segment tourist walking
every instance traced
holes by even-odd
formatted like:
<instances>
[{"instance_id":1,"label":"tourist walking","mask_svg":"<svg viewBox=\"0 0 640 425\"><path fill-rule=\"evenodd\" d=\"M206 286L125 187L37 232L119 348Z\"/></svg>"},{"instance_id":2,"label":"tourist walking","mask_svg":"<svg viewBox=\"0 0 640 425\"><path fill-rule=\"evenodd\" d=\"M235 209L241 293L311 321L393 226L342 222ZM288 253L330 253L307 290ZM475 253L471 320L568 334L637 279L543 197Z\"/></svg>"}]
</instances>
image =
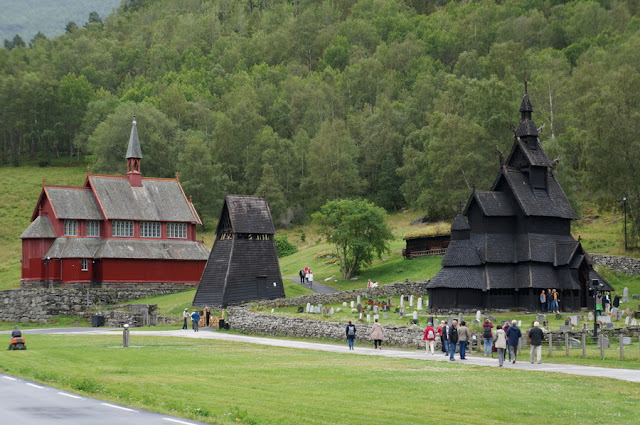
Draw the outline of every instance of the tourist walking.
<instances>
[{"instance_id":1,"label":"tourist walking","mask_svg":"<svg viewBox=\"0 0 640 425\"><path fill-rule=\"evenodd\" d=\"M448 330L447 335L449 358L450 361L455 361L454 356L458 339L458 333L457 324L458 326L457 320L453 319L451 326L446 327Z\"/></svg>"},{"instance_id":2,"label":"tourist walking","mask_svg":"<svg viewBox=\"0 0 640 425\"><path fill-rule=\"evenodd\" d=\"M435 340L436 332L432 326L432 322L428 322L428 325L424 333L423 338L426 342L426 348L425 346L426 351L431 353L429 354L433 355L434 354L435 344Z\"/></svg>"},{"instance_id":3,"label":"tourist walking","mask_svg":"<svg viewBox=\"0 0 640 425\"><path fill-rule=\"evenodd\" d=\"M383 336L383 328L381 324L379 323L378 319L375 319L369 335L369 339L374 341L374 349L381 349L381 347Z\"/></svg>"},{"instance_id":4,"label":"tourist walking","mask_svg":"<svg viewBox=\"0 0 640 425\"><path fill-rule=\"evenodd\" d=\"M194 332L198 332L198 328L200 317L200 313L199 315L198 311L193 311L191 315L192 323L193 328Z\"/></svg>"},{"instance_id":5,"label":"tourist walking","mask_svg":"<svg viewBox=\"0 0 640 425\"><path fill-rule=\"evenodd\" d=\"M603 303L604 311L606 314L610 313L611 307L611 302L610 293L609 291L605 291L603 299Z\"/></svg>"},{"instance_id":6,"label":"tourist walking","mask_svg":"<svg viewBox=\"0 0 640 425\"><path fill-rule=\"evenodd\" d=\"M190 316L189 311L188 313L188 308L185 308L183 312L183 325L182 329L188 329L187 323Z\"/></svg>"},{"instance_id":7,"label":"tourist walking","mask_svg":"<svg viewBox=\"0 0 640 425\"><path fill-rule=\"evenodd\" d=\"M304 269L300 269L299 271L300 283L305 283L305 273Z\"/></svg>"},{"instance_id":8,"label":"tourist walking","mask_svg":"<svg viewBox=\"0 0 640 425\"><path fill-rule=\"evenodd\" d=\"M310 267L309 266L305 266L304 270L305 276L305 282L308 283L309 274L311 273Z\"/></svg>"},{"instance_id":9,"label":"tourist walking","mask_svg":"<svg viewBox=\"0 0 640 425\"><path fill-rule=\"evenodd\" d=\"M508 334L508 330L510 327L510 325L508 321L504 323L503 330L505 333L507 344L507 353L509 361L511 361L511 352L508 348L508 341L509 339Z\"/></svg>"},{"instance_id":10,"label":"tourist walking","mask_svg":"<svg viewBox=\"0 0 640 425\"><path fill-rule=\"evenodd\" d=\"M555 289L552 290L553 302L553 312L557 314L559 313L559 303L560 301L558 292Z\"/></svg>"},{"instance_id":11,"label":"tourist walking","mask_svg":"<svg viewBox=\"0 0 640 425\"><path fill-rule=\"evenodd\" d=\"M466 322L463 320L457 330L458 336L459 347L460 359L462 360L466 360L466 349L467 345L471 338L471 334L466 326Z\"/></svg>"},{"instance_id":12,"label":"tourist walking","mask_svg":"<svg viewBox=\"0 0 640 425\"><path fill-rule=\"evenodd\" d=\"M595 299L595 304L596 316L600 316L602 315L603 305L603 299L602 294L599 290L596 294Z\"/></svg>"},{"instance_id":13,"label":"tourist walking","mask_svg":"<svg viewBox=\"0 0 640 425\"><path fill-rule=\"evenodd\" d=\"M541 312L546 312L546 294L544 289L542 289L539 297L541 309Z\"/></svg>"},{"instance_id":14,"label":"tourist walking","mask_svg":"<svg viewBox=\"0 0 640 425\"><path fill-rule=\"evenodd\" d=\"M508 341L509 348L510 358L513 364L515 364L517 357L517 353L519 341L522 335L520 330L517 326L517 321L513 319L511 325L506 333Z\"/></svg>"},{"instance_id":15,"label":"tourist walking","mask_svg":"<svg viewBox=\"0 0 640 425\"><path fill-rule=\"evenodd\" d=\"M354 350L354 343L356 335L356 329L355 325L352 324L352 321L348 321L348 323L346 327L346 337L348 342L349 350Z\"/></svg>"},{"instance_id":16,"label":"tourist walking","mask_svg":"<svg viewBox=\"0 0 640 425\"><path fill-rule=\"evenodd\" d=\"M552 290L548 288L546 296L547 306L547 312L549 313L553 313L553 299Z\"/></svg>"},{"instance_id":17,"label":"tourist walking","mask_svg":"<svg viewBox=\"0 0 640 425\"><path fill-rule=\"evenodd\" d=\"M530 361L533 365L535 356L537 364L541 364L541 360L542 342L544 338L544 333L539 327L539 322L535 321L532 328L529 330L530 346Z\"/></svg>"},{"instance_id":18,"label":"tourist walking","mask_svg":"<svg viewBox=\"0 0 640 425\"><path fill-rule=\"evenodd\" d=\"M441 348L444 353L445 356L449 355L448 354L448 329L449 329L448 322L446 319L442 324L439 333L441 341Z\"/></svg>"},{"instance_id":19,"label":"tourist walking","mask_svg":"<svg viewBox=\"0 0 640 425\"><path fill-rule=\"evenodd\" d=\"M492 347L493 339L492 330L493 326L490 320L486 319L483 325L483 334L482 334L484 346L484 355L485 357L489 356L492 352Z\"/></svg>"},{"instance_id":20,"label":"tourist walking","mask_svg":"<svg viewBox=\"0 0 640 425\"><path fill-rule=\"evenodd\" d=\"M507 346L506 335L501 325L497 325L496 330L494 337L495 341L495 346L497 350L498 355L499 367L503 367L503 365L505 358L505 353Z\"/></svg>"}]
</instances>

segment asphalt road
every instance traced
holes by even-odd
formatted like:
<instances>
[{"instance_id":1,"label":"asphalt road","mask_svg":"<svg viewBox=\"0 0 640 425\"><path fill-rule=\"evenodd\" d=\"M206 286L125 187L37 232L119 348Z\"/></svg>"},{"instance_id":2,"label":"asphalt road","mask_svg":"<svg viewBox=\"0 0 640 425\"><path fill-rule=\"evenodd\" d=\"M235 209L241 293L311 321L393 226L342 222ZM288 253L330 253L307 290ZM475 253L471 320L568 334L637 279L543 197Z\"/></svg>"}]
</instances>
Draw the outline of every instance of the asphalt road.
<instances>
[{"instance_id":1,"label":"asphalt road","mask_svg":"<svg viewBox=\"0 0 640 425\"><path fill-rule=\"evenodd\" d=\"M85 397L66 392L31 381L0 374L0 421L3 425L18 424L41 425L54 425L58 424L71 425L169 425L173 424L194 425L203 423L165 415Z\"/></svg>"}]
</instances>

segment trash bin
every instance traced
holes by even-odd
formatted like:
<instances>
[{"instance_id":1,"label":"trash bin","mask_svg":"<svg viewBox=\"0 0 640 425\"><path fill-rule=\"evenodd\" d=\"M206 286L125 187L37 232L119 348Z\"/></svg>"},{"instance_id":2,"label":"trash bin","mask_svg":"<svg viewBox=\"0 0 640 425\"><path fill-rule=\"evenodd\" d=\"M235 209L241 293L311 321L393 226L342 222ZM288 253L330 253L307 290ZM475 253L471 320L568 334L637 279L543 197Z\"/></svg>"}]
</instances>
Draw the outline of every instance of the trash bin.
<instances>
[{"instance_id":1,"label":"trash bin","mask_svg":"<svg viewBox=\"0 0 640 425\"><path fill-rule=\"evenodd\" d=\"M104 326L104 316L99 315L96 315L92 316L92 326L95 327L99 327Z\"/></svg>"},{"instance_id":2,"label":"trash bin","mask_svg":"<svg viewBox=\"0 0 640 425\"><path fill-rule=\"evenodd\" d=\"M218 324L218 328L221 329L225 329L225 320L223 319L219 319Z\"/></svg>"}]
</instances>

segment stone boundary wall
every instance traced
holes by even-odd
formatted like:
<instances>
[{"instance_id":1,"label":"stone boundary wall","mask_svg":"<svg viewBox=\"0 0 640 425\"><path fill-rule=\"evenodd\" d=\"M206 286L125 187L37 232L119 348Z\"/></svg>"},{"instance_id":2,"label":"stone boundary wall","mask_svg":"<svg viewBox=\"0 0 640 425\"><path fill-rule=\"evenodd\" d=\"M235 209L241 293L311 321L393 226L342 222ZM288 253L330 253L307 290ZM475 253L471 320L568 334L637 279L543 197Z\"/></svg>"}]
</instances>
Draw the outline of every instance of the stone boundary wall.
<instances>
[{"instance_id":1,"label":"stone boundary wall","mask_svg":"<svg viewBox=\"0 0 640 425\"><path fill-rule=\"evenodd\" d=\"M227 311L227 319L231 328L244 331L249 333L311 338L315 339L326 338L346 341L345 329L347 324L343 322L329 322L287 317L283 316L265 315L249 311L246 307L230 307ZM416 326L389 327L385 326L383 344L391 344L403 347L417 348L424 345L422 339L424 332L423 328ZM355 323L356 329L356 341L367 342L372 324Z\"/></svg>"},{"instance_id":2,"label":"stone boundary wall","mask_svg":"<svg viewBox=\"0 0 640 425\"><path fill-rule=\"evenodd\" d=\"M370 298L375 299L392 296L407 295L427 295L427 287L428 281L410 282L404 282L396 283L380 286L376 288L366 288L354 290L341 291L337 293L325 294L313 294L305 295L293 298L287 298L272 300L257 301L255 304L261 306L278 308L281 307L304 306L308 303L315 304L327 304L355 300L359 294L364 302Z\"/></svg>"},{"instance_id":3,"label":"stone boundary wall","mask_svg":"<svg viewBox=\"0 0 640 425\"><path fill-rule=\"evenodd\" d=\"M616 272L634 275L640 275L640 259L626 257L614 256L599 254L588 254L595 265L606 267Z\"/></svg>"},{"instance_id":4,"label":"stone boundary wall","mask_svg":"<svg viewBox=\"0 0 640 425\"><path fill-rule=\"evenodd\" d=\"M106 289L16 289L0 291L0 321L21 322L33 322L44 323L53 316L64 315L75 315L83 317L88 317L95 313L86 312L98 305L118 304L125 301L160 295L165 295L182 291L186 288L138 288Z\"/></svg>"}]
</instances>

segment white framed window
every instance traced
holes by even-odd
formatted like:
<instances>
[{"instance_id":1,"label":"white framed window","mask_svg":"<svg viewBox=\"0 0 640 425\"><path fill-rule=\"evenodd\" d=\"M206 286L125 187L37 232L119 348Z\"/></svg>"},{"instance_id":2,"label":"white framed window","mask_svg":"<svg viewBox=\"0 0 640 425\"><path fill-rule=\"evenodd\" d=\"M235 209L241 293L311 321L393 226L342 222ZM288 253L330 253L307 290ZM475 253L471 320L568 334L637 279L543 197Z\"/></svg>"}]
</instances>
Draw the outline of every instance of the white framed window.
<instances>
[{"instance_id":1,"label":"white framed window","mask_svg":"<svg viewBox=\"0 0 640 425\"><path fill-rule=\"evenodd\" d=\"M77 236L78 232L78 221L76 220L65 220L64 225L65 223L65 236Z\"/></svg>"},{"instance_id":2,"label":"white framed window","mask_svg":"<svg viewBox=\"0 0 640 425\"><path fill-rule=\"evenodd\" d=\"M82 259L81 260L81 271L88 271L88 259L84 258Z\"/></svg>"},{"instance_id":3,"label":"white framed window","mask_svg":"<svg viewBox=\"0 0 640 425\"><path fill-rule=\"evenodd\" d=\"M112 235L115 237L133 237L133 221L125 220L114 220L112 223Z\"/></svg>"},{"instance_id":4,"label":"white framed window","mask_svg":"<svg viewBox=\"0 0 640 425\"><path fill-rule=\"evenodd\" d=\"M144 221L140 223L140 236L146 238L161 238L161 222L152 222Z\"/></svg>"},{"instance_id":5,"label":"white framed window","mask_svg":"<svg viewBox=\"0 0 640 425\"><path fill-rule=\"evenodd\" d=\"M86 236L89 237L99 237L100 235L100 222L98 221L87 221L86 224Z\"/></svg>"},{"instance_id":6,"label":"white framed window","mask_svg":"<svg viewBox=\"0 0 640 425\"><path fill-rule=\"evenodd\" d=\"M167 223L167 238L178 238L187 239L187 227L186 223Z\"/></svg>"}]
</instances>

